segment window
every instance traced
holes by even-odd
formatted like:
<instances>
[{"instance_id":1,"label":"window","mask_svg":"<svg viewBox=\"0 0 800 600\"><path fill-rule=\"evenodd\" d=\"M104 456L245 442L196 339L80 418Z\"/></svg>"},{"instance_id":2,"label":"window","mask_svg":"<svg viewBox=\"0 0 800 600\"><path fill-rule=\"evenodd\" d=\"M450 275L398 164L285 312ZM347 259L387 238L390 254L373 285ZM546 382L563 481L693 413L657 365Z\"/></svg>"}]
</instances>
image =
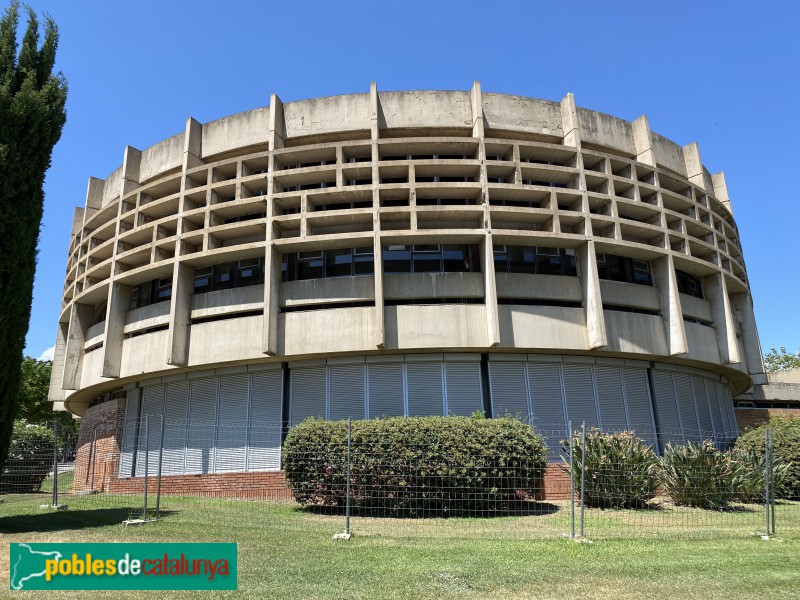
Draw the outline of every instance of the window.
<instances>
[{"instance_id":1,"label":"window","mask_svg":"<svg viewBox=\"0 0 800 600\"><path fill-rule=\"evenodd\" d=\"M129 310L133 310L139 308L163 301L167 301L171 298L172 278L167 277L146 282L136 286L132 287L129 306Z\"/></svg>"},{"instance_id":2,"label":"window","mask_svg":"<svg viewBox=\"0 0 800 600\"><path fill-rule=\"evenodd\" d=\"M577 276L575 253L573 249L565 249L541 247L514 246L496 245L494 249L495 272L510 273L539 274Z\"/></svg>"},{"instance_id":3,"label":"window","mask_svg":"<svg viewBox=\"0 0 800 600\"><path fill-rule=\"evenodd\" d=\"M678 290L681 293L702 299L704 298L702 286L700 279L690 274L680 270L676 270L676 274Z\"/></svg>"},{"instance_id":4,"label":"window","mask_svg":"<svg viewBox=\"0 0 800 600\"><path fill-rule=\"evenodd\" d=\"M194 293L197 294L259 284L263 284L264 274L264 258L253 258L239 261L218 264L211 267L203 267L195 269L194 286Z\"/></svg>"},{"instance_id":5,"label":"window","mask_svg":"<svg viewBox=\"0 0 800 600\"><path fill-rule=\"evenodd\" d=\"M652 278L650 266L648 262L633 259L609 254L597 253L597 265L599 278L608 280L652 286Z\"/></svg>"},{"instance_id":6,"label":"window","mask_svg":"<svg viewBox=\"0 0 800 600\"><path fill-rule=\"evenodd\" d=\"M370 275L374 273L374 258L371 246L363 248L351 248L309 251L284 255L281 265L282 281L290 281L361 275Z\"/></svg>"},{"instance_id":7,"label":"window","mask_svg":"<svg viewBox=\"0 0 800 600\"><path fill-rule=\"evenodd\" d=\"M434 244L432 245L390 245L383 248L384 270L385 274L433 272L437 273L450 272L477 272L481 270L477 258L477 246L472 244L448 244L442 245Z\"/></svg>"}]
</instances>

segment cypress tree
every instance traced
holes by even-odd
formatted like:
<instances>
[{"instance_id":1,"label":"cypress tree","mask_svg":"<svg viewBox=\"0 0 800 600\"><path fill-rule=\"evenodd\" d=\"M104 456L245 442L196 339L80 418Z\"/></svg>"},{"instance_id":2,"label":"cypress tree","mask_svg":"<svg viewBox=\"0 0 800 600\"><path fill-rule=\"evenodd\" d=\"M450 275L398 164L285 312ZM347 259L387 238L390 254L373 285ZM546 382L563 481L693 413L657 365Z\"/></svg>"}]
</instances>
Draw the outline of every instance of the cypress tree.
<instances>
[{"instance_id":1,"label":"cypress tree","mask_svg":"<svg viewBox=\"0 0 800 600\"><path fill-rule=\"evenodd\" d=\"M0 19L0 471L5 461L12 432L20 382L22 355L29 322L37 245L44 200L43 185L45 173L50 165L52 149L59 139L66 119L65 106L67 91L66 81L60 73L53 73L59 32L52 18L45 17L43 27L43 40L40 45L39 21L33 9L27 8L27 27L20 46L17 41L20 4L14 0Z\"/></svg>"}]
</instances>

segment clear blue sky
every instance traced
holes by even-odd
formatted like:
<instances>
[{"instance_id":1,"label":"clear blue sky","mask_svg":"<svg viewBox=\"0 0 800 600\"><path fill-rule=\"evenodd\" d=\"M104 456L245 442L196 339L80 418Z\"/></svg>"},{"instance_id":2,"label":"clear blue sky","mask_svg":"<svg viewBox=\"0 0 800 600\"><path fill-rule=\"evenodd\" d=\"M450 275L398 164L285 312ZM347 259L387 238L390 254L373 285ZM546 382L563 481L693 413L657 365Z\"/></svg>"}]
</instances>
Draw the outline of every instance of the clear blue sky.
<instances>
[{"instance_id":1,"label":"clear blue sky","mask_svg":"<svg viewBox=\"0 0 800 600\"><path fill-rule=\"evenodd\" d=\"M108 2L29 0L34 9L51 13L61 33L57 66L69 80L68 120L46 179L46 197L27 353L37 357L54 343L73 207L84 203L88 177L105 177L121 164L125 144L142 149L183 129L187 115L204 122L267 104L272 91L285 101L367 91L373 79L381 90L422 89L468 89L476 78L484 90L558 100L573 91L578 105L630 120L647 113L652 129L682 144L697 141L705 164L713 172L724 170L743 244L763 349L783 345L792 350L800 349L800 204L798 200L800 77L800 10L796 2L540 2L362 2L168 1Z\"/></svg>"}]
</instances>

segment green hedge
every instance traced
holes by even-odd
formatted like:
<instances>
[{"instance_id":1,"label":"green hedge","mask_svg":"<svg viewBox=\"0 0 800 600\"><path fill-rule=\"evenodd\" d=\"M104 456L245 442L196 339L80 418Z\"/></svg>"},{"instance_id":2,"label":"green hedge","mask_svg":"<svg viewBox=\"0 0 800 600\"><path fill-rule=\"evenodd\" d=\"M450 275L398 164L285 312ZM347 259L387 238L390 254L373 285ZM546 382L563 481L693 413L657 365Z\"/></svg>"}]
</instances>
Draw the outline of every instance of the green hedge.
<instances>
[{"instance_id":1,"label":"green hedge","mask_svg":"<svg viewBox=\"0 0 800 600\"><path fill-rule=\"evenodd\" d=\"M55 440L52 430L47 427L36 425L31 425L22 420L16 420L14 424L12 438L7 458L0 481L0 492L7 493L27 493L40 491L42 483L51 471L53 464L53 453Z\"/></svg>"},{"instance_id":2,"label":"green hedge","mask_svg":"<svg viewBox=\"0 0 800 600\"><path fill-rule=\"evenodd\" d=\"M477 514L507 510L542 488L546 457L546 445L529 427L514 418L490 419L462 417L393 418L352 422L351 477L351 505L355 511L415 517ZM303 505L344 507L346 495L347 422L310 419L293 428L288 434L283 447L283 468L295 499Z\"/></svg>"},{"instance_id":3,"label":"green hedge","mask_svg":"<svg viewBox=\"0 0 800 600\"><path fill-rule=\"evenodd\" d=\"M763 460L764 450L765 430L770 427L773 431L773 450L775 469L781 468L781 478L776 477L776 497L783 498L800 499L800 419L795 419L773 416L768 423L749 430L741 435L736 441L735 448L742 451L748 451Z\"/></svg>"}]
</instances>

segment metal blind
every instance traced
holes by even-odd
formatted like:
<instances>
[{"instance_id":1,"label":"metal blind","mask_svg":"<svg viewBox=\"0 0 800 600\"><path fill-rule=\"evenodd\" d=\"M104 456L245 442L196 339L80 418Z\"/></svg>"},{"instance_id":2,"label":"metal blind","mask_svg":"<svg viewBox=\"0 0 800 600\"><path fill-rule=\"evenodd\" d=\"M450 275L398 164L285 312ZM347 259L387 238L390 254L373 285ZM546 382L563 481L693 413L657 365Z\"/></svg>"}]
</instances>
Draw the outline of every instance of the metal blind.
<instances>
[{"instance_id":1,"label":"metal blind","mask_svg":"<svg viewBox=\"0 0 800 600\"><path fill-rule=\"evenodd\" d=\"M326 418L327 376L325 366L292 368L291 372L290 424L292 427L310 417Z\"/></svg>"},{"instance_id":2,"label":"metal blind","mask_svg":"<svg viewBox=\"0 0 800 600\"><path fill-rule=\"evenodd\" d=\"M280 469L281 449L281 420L283 385L283 371L279 369L268 371L258 372L251 374L251 402L250 415L247 471L275 470Z\"/></svg>"},{"instance_id":3,"label":"metal blind","mask_svg":"<svg viewBox=\"0 0 800 600\"><path fill-rule=\"evenodd\" d=\"M133 456L136 446L136 440L138 433L139 401L140 389L135 389L127 391L126 400L122 447L120 455L119 474L120 478L132 477L133 461Z\"/></svg>"},{"instance_id":4,"label":"metal blind","mask_svg":"<svg viewBox=\"0 0 800 600\"><path fill-rule=\"evenodd\" d=\"M531 424L539 434L543 436L548 447L548 461L558 460L560 444L560 440L566 437L567 428L562 395L560 367L558 363L527 363L528 387L531 404Z\"/></svg>"},{"instance_id":5,"label":"metal blind","mask_svg":"<svg viewBox=\"0 0 800 600\"><path fill-rule=\"evenodd\" d=\"M329 375L330 419L337 420L350 418L355 419L365 419L365 365L361 364L353 365L332 365L328 367Z\"/></svg>"},{"instance_id":6,"label":"metal blind","mask_svg":"<svg viewBox=\"0 0 800 600\"><path fill-rule=\"evenodd\" d=\"M186 462L186 474L211 473L214 469L214 443L216 427L217 392L217 378L205 378L192 380L190 384L189 429L187 437Z\"/></svg>"},{"instance_id":7,"label":"metal blind","mask_svg":"<svg viewBox=\"0 0 800 600\"><path fill-rule=\"evenodd\" d=\"M578 427L584 420L587 428L599 426L594 392L594 386L591 365L575 364L563 364L564 387L568 416L574 427Z\"/></svg>"},{"instance_id":8,"label":"metal blind","mask_svg":"<svg viewBox=\"0 0 800 600\"><path fill-rule=\"evenodd\" d=\"M711 414L711 417L718 443L724 441L727 436L726 430L723 423L723 419L720 410L720 406L716 396L716 390L713 381L707 378L703 378L703 381Z\"/></svg>"},{"instance_id":9,"label":"metal blind","mask_svg":"<svg viewBox=\"0 0 800 600\"><path fill-rule=\"evenodd\" d=\"M595 365L595 375L600 421L604 429L619 431L628 429L625 401L624 402L622 380L619 367L602 365Z\"/></svg>"},{"instance_id":10,"label":"metal blind","mask_svg":"<svg viewBox=\"0 0 800 600\"><path fill-rule=\"evenodd\" d=\"M663 444L669 443L673 445L682 444L683 440L673 384L672 373L653 369L653 380L655 395L655 407L661 438Z\"/></svg>"},{"instance_id":11,"label":"metal blind","mask_svg":"<svg viewBox=\"0 0 800 600\"><path fill-rule=\"evenodd\" d=\"M368 364L369 418L374 418L398 416L405 416L404 401L403 362L383 364Z\"/></svg>"},{"instance_id":12,"label":"metal blind","mask_svg":"<svg viewBox=\"0 0 800 600\"><path fill-rule=\"evenodd\" d=\"M714 426L711 417L711 413L709 409L709 405L703 378L696 375L691 375L691 385L696 405L700 427L703 439L714 439Z\"/></svg>"},{"instance_id":13,"label":"metal blind","mask_svg":"<svg viewBox=\"0 0 800 600\"><path fill-rule=\"evenodd\" d=\"M185 473L185 461L189 395L189 381L180 381L167 384L164 411L164 442L162 475L176 475Z\"/></svg>"},{"instance_id":14,"label":"metal blind","mask_svg":"<svg viewBox=\"0 0 800 600\"><path fill-rule=\"evenodd\" d=\"M673 379L676 396L676 401L682 426L684 440L689 441L701 441L700 430L691 383L689 374L683 373L673 373Z\"/></svg>"},{"instance_id":15,"label":"metal blind","mask_svg":"<svg viewBox=\"0 0 800 600\"><path fill-rule=\"evenodd\" d=\"M445 374L447 401L447 414L454 415L470 416L476 411L483 411L483 404L481 390L480 362L445 362Z\"/></svg>"},{"instance_id":16,"label":"metal blind","mask_svg":"<svg viewBox=\"0 0 800 600\"><path fill-rule=\"evenodd\" d=\"M528 400L525 367L524 362L489 362L489 371L492 407L492 413L493 417L512 416L527 422L531 412Z\"/></svg>"},{"instance_id":17,"label":"metal blind","mask_svg":"<svg viewBox=\"0 0 800 600\"><path fill-rule=\"evenodd\" d=\"M717 383L719 393L718 394L722 400L725 411L728 417L730 437L738 436L738 425L736 420L735 409L733 408L732 399L729 387L722 383Z\"/></svg>"},{"instance_id":18,"label":"metal blind","mask_svg":"<svg viewBox=\"0 0 800 600\"><path fill-rule=\"evenodd\" d=\"M249 375L245 373L219 376L219 404L215 459L215 472L241 472L245 470L249 398Z\"/></svg>"},{"instance_id":19,"label":"metal blind","mask_svg":"<svg viewBox=\"0 0 800 600\"><path fill-rule=\"evenodd\" d=\"M442 416L444 412L444 401L442 389L442 362L413 362L406 363L408 392L408 416Z\"/></svg>"},{"instance_id":20,"label":"metal blind","mask_svg":"<svg viewBox=\"0 0 800 600\"><path fill-rule=\"evenodd\" d=\"M161 415L163 415L165 386L160 384L143 387L142 392L142 400L141 423L139 430L139 439L136 472L136 476L143 476L145 464L145 451L148 455L147 460L148 475L157 475L160 444Z\"/></svg>"},{"instance_id":21,"label":"metal blind","mask_svg":"<svg viewBox=\"0 0 800 600\"><path fill-rule=\"evenodd\" d=\"M655 445L655 433L653 423L653 411L646 368L622 367L624 389L628 411L629 425L636 435L651 445Z\"/></svg>"}]
</instances>

